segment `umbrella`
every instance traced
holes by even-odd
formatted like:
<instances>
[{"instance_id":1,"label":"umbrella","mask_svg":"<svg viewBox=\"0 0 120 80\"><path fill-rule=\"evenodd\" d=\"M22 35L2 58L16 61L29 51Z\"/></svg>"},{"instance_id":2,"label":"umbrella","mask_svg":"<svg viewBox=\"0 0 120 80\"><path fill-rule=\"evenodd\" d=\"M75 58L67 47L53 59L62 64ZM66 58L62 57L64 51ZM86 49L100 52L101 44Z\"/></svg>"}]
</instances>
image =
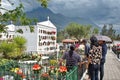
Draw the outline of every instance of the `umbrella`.
<instances>
[{"instance_id":1,"label":"umbrella","mask_svg":"<svg viewBox=\"0 0 120 80\"><path fill-rule=\"evenodd\" d=\"M111 38L107 36L101 35L96 35L95 37L98 39L96 40L103 41L110 43L112 42Z\"/></svg>"},{"instance_id":2,"label":"umbrella","mask_svg":"<svg viewBox=\"0 0 120 80\"><path fill-rule=\"evenodd\" d=\"M66 43L71 43L76 42L74 40L70 39L66 39L61 42Z\"/></svg>"}]
</instances>

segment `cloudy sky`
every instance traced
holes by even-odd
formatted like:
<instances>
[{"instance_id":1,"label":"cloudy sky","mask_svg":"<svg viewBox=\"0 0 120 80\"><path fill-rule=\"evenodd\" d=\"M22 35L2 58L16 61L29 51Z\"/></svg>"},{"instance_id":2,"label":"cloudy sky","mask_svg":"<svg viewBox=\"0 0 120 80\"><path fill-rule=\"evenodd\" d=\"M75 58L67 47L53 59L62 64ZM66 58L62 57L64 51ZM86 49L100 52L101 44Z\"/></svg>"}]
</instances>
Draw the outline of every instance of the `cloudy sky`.
<instances>
[{"instance_id":1,"label":"cloudy sky","mask_svg":"<svg viewBox=\"0 0 120 80\"><path fill-rule=\"evenodd\" d=\"M77 16L82 17L84 17L92 19L95 21L96 21L100 23L101 22L109 23L113 22L111 23L117 23L115 22L119 23L120 17L120 0L52 0L52 1L49 5L51 10L55 12L61 13L67 16L74 16L79 17Z\"/></svg>"},{"instance_id":2,"label":"cloudy sky","mask_svg":"<svg viewBox=\"0 0 120 80\"><path fill-rule=\"evenodd\" d=\"M104 23L112 23L119 24L120 20L120 0L50 0L48 8L52 10L55 13L60 13L66 16L73 17L81 17L88 18L92 20L97 21L95 22L99 24ZM37 3L36 0L22 0L20 1L24 2L25 7L26 11L28 11L36 8L40 6L41 5ZM9 4L8 4L7 0L1 0L3 1L3 6L7 6L5 7L10 9L14 8ZM10 0L14 2L12 3L15 3L14 7L15 5L16 7L19 3L19 0Z\"/></svg>"}]
</instances>

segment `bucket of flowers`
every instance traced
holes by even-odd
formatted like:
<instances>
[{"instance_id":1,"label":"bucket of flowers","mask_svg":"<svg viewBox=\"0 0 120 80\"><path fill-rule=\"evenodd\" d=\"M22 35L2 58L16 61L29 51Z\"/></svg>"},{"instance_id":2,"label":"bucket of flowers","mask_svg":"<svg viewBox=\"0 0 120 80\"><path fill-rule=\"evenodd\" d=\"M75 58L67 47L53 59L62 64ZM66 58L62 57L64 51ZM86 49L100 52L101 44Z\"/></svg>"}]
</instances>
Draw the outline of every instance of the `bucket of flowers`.
<instances>
[{"instance_id":1,"label":"bucket of flowers","mask_svg":"<svg viewBox=\"0 0 120 80\"><path fill-rule=\"evenodd\" d=\"M42 66L36 63L36 65L35 63L32 67L34 74L39 74L41 72Z\"/></svg>"},{"instance_id":2,"label":"bucket of flowers","mask_svg":"<svg viewBox=\"0 0 120 80\"><path fill-rule=\"evenodd\" d=\"M21 77L22 79L26 78L25 74L23 73L22 69L18 68L12 68L11 71L15 73Z\"/></svg>"},{"instance_id":3,"label":"bucket of flowers","mask_svg":"<svg viewBox=\"0 0 120 80\"><path fill-rule=\"evenodd\" d=\"M58 69L58 78L64 78L67 72L67 67L65 66L60 66Z\"/></svg>"},{"instance_id":4,"label":"bucket of flowers","mask_svg":"<svg viewBox=\"0 0 120 80\"><path fill-rule=\"evenodd\" d=\"M51 80L49 75L46 71L45 73L42 73L41 76L41 80Z\"/></svg>"},{"instance_id":5,"label":"bucket of flowers","mask_svg":"<svg viewBox=\"0 0 120 80\"><path fill-rule=\"evenodd\" d=\"M56 68L58 67L56 67L52 65L52 67L51 65L48 69L48 72L51 78L56 79L56 74L58 69Z\"/></svg>"},{"instance_id":6,"label":"bucket of flowers","mask_svg":"<svg viewBox=\"0 0 120 80\"><path fill-rule=\"evenodd\" d=\"M40 75L42 68L42 66L37 63L35 63L32 67L33 73L34 71L34 76L35 80L39 80L40 79Z\"/></svg>"}]
</instances>

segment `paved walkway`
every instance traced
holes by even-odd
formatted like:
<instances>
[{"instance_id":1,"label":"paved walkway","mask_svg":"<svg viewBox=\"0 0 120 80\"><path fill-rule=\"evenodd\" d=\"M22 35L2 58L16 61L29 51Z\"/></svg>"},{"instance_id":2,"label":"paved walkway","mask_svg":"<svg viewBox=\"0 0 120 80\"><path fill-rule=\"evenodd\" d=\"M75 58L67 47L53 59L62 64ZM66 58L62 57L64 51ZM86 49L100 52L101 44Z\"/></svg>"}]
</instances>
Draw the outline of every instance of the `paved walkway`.
<instances>
[{"instance_id":1,"label":"paved walkway","mask_svg":"<svg viewBox=\"0 0 120 80\"><path fill-rule=\"evenodd\" d=\"M120 80L120 60L118 60L116 56L112 51L108 50L107 57L106 56L106 61L104 71L105 69L104 79L102 80ZM87 79L87 75L86 75L83 80L87 80L86 77Z\"/></svg>"},{"instance_id":2,"label":"paved walkway","mask_svg":"<svg viewBox=\"0 0 120 80\"><path fill-rule=\"evenodd\" d=\"M104 79L102 80L120 80L120 60L119 62L116 56L113 52L108 50L107 57L105 65L105 72Z\"/></svg>"}]
</instances>

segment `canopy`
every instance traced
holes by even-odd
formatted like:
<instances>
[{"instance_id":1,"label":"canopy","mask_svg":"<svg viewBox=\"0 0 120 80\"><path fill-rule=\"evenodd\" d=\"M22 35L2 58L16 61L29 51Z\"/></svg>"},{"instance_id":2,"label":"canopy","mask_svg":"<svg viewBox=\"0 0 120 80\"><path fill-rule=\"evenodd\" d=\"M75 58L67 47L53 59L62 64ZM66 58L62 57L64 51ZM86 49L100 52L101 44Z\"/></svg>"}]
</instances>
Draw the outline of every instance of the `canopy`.
<instances>
[{"instance_id":1,"label":"canopy","mask_svg":"<svg viewBox=\"0 0 120 80\"><path fill-rule=\"evenodd\" d=\"M96 36L97 40L101 41L110 42L111 44L112 41L110 37L102 35L96 35L95 38Z\"/></svg>"},{"instance_id":2,"label":"canopy","mask_svg":"<svg viewBox=\"0 0 120 80\"><path fill-rule=\"evenodd\" d=\"M65 39L61 42L66 43L74 43L75 41L71 39Z\"/></svg>"},{"instance_id":3,"label":"canopy","mask_svg":"<svg viewBox=\"0 0 120 80\"><path fill-rule=\"evenodd\" d=\"M119 46L120 46L120 42L119 44L116 45Z\"/></svg>"}]
</instances>

